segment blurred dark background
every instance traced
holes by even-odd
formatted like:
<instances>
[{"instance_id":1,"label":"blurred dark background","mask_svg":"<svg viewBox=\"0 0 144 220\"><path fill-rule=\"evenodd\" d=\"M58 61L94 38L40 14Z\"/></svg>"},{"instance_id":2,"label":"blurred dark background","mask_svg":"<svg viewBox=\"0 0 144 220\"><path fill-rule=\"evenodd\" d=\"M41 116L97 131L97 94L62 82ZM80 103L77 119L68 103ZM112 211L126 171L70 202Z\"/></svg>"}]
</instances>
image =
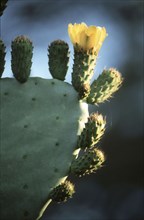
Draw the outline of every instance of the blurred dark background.
<instances>
[{"instance_id":1,"label":"blurred dark background","mask_svg":"<svg viewBox=\"0 0 144 220\"><path fill-rule=\"evenodd\" d=\"M144 1L121 0L109 1L82 0L10 0L4 14L1 19L1 31L0 35L7 46L6 65L5 71L3 77L12 77L10 66L10 50L11 41L18 35L24 34L30 37L34 45L34 54L32 70L32 76L40 76L46 78L52 78L48 72L47 59L47 48L51 41L58 39L66 40L69 43L71 52L70 62L70 66L66 80L67 82L71 83L71 74L73 59L73 49L67 34L67 24L72 23L84 22L90 25L105 26L108 32L108 36L105 41L100 52L95 72L94 79L102 72L103 68L116 67L122 74L124 78L124 82L121 88L110 101L98 106L90 106L90 112L97 111L107 116L107 129L104 137L98 145L105 153L107 159L103 168L93 175L78 179L72 176L71 179L75 184L77 191L73 199L64 204L50 206L42 219L45 220L140 220L144 219L144 188L143 163L144 159L143 134L143 82L144 77L143 54L144 5Z\"/></svg>"}]
</instances>

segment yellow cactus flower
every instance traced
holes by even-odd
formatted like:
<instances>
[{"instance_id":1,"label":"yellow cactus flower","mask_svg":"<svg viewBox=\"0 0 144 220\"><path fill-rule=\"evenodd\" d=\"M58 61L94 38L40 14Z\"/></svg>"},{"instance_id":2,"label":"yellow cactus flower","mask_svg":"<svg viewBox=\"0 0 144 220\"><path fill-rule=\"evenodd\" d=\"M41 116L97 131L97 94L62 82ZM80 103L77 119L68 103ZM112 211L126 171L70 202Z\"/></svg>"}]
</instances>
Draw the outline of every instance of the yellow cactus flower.
<instances>
[{"instance_id":1,"label":"yellow cactus flower","mask_svg":"<svg viewBox=\"0 0 144 220\"><path fill-rule=\"evenodd\" d=\"M104 27L94 26L88 26L84 23L78 24L75 23L74 25L70 24L68 26L68 33L71 40L74 46L76 46L76 45L81 49L85 50L83 51L88 51L90 50L95 53L98 54L99 51L101 47L104 40L108 34L107 35L106 30Z\"/></svg>"}]
</instances>

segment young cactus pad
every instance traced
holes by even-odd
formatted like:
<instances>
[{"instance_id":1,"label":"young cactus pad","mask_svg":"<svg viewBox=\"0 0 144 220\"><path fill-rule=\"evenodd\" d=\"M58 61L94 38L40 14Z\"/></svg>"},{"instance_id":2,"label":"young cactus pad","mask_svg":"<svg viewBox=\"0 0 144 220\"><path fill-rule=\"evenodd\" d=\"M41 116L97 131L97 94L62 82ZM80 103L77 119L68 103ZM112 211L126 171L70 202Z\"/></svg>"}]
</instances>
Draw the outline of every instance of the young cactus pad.
<instances>
[{"instance_id":1,"label":"young cactus pad","mask_svg":"<svg viewBox=\"0 0 144 220\"><path fill-rule=\"evenodd\" d=\"M11 66L15 78L0 78L0 103L1 107L0 122L0 170L1 174L0 195L0 216L2 220L38 220L42 217L45 210L51 202L60 202L65 201L72 196L75 191L73 184L67 179L70 173L80 177L94 172L101 167L105 159L104 154L96 145L104 134L106 122L105 117L98 113L89 114L87 102L95 105L108 99L119 87L122 81L121 75L113 69L107 70L94 84L90 85L90 80L94 72L94 67L99 50L107 34L105 28L92 26L88 27L85 23L69 25L69 34L74 46L74 63L72 75L72 85L63 81L65 77L67 70L69 58L69 51L68 44L59 40L54 42L48 47L49 67L53 79L44 79L37 77L29 78L32 61L32 52L33 46L31 41L26 36L18 36L12 43L12 62ZM5 60L5 47L1 40L1 53L3 56L1 66L1 77L4 70ZM62 60L65 62L61 65Z\"/></svg>"}]
</instances>

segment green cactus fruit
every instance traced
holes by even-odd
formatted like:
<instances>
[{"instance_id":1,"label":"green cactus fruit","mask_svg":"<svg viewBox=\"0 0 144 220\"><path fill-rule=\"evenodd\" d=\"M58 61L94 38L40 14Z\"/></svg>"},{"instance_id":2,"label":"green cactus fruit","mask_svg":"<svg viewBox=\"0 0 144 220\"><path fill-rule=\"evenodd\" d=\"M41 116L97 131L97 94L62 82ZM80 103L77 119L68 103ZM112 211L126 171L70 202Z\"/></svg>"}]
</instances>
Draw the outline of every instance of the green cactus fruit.
<instances>
[{"instance_id":1,"label":"green cactus fruit","mask_svg":"<svg viewBox=\"0 0 144 220\"><path fill-rule=\"evenodd\" d=\"M49 59L49 68L50 72L53 77L53 78L58 79L64 81L65 79L66 74L68 69L69 55L69 47L67 43L61 40L56 40L51 43L48 49L49 55L48 53Z\"/></svg>"},{"instance_id":2,"label":"green cactus fruit","mask_svg":"<svg viewBox=\"0 0 144 220\"><path fill-rule=\"evenodd\" d=\"M16 220L34 220L39 216L40 210L43 210L47 202L51 189L61 183L67 178L72 160L77 156L78 152L75 148L77 143L77 138L83 129L88 117L88 105L79 101L77 93L70 84L54 79L44 79L32 77L26 83L22 84L11 78L3 78L0 80L1 116L1 142L0 161L1 173L0 196L0 215L2 220L8 220L12 218Z\"/></svg>"},{"instance_id":3,"label":"green cactus fruit","mask_svg":"<svg viewBox=\"0 0 144 220\"><path fill-rule=\"evenodd\" d=\"M74 188L74 186L70 181L66 181L62 183L57 186L50 192L49 197L53 201L58 203L62 202L66 202L70 197L71 199L75 191Z\"/></svg>"},{"instance_id":4,"label":"green cactus fruit","mask_svg":"<svg viewBox=\"0 0 144 220\"><path fill-rule=\"evenodd\" d=\"M92 113L88 119L87 124L86 122L85 127L82 132L78 139L78 145L77 143L78 148L80 148L84 149L93 147L94 145L98 143L104 133L105 129L106 121L104 117L100 114L96 113Z\"/></svg>"},{"instance_id":5,"label":"green cactus fruit","mask_svg":"<svg viewBox=\"0 0 144 220\"><path fill-rule=\"evenodd\" d=\"M71 167L71 173L75 174L75 175L80 177L86 175L86 174L90 174L94 172L102 166L102 164L105 160L103 152L95 148L94 149L90 149L84 152L84 155L78 157L77 159L73 160Z\"/></svg>"},{"instance_id":6,"label":"green cactus fruit","mask_svg":"<svg viewBox=\"0 0 144 220\"><path fill-rule=\"evenodd\" d=\"M3 14L3 12L7 6L7 4L8 0L1 0L0 5L0 16L4 15Z\"/></svg>"},{"instance_id":7,"label":"green cactus fruit","mask_svg":"<svg viewBox=\"0 0 144 220\"><path fill-rule=\"evenodd\" d=\"M6 56L5 48L6 48L2 40L0 38L0 79L2 75L4 70L5 64L5 54Z\"/></svg>"},{"instance_id":8,"label":"green cactus fruit","mask_svg":"<svg viewBox=\"0 0 144 220\"><path fill-rule=\"evenodd\" d=\"M122 83L123 79L120 73L115 69L113 68L109 68L111 69L105 70L103 71L101 75L100 74L96 81L95 79L91 86L91 90L89 95L87 99L87 102L91 104L96 104L104 102L104 101L109 99L112 95L114 93L118 90Z\"/></svg>"},{"instance_id":9,"label":"green cactus fruit","mask_svg":"<svg viewBox=\"0 0 144 220\"><path fill-rule=\"evenodd\" d=\"M83 99L87 97L90 91L90 81L94 73L94 70L96 62L97 55L90 50L86 51L85 51L81 49L77 46L75 46L74 49L74 62L72 76L72 84L78 93L79 93L80 99Z\"/></svg>"},{"instance_id":10,"label":"green cactus fruit","mask_svg":"<svg viewBox=\"0 0 144 220\"><path fill-rule=\"evenodd\" d=\"M30 74L32 62L33 50L33 46L31 41L25 36L19 36L13 41L11 46L12 50L11 52L12 58L11 68L15 78L21 83L23 83L27 81Z\"/></svg>"}]
</instances>

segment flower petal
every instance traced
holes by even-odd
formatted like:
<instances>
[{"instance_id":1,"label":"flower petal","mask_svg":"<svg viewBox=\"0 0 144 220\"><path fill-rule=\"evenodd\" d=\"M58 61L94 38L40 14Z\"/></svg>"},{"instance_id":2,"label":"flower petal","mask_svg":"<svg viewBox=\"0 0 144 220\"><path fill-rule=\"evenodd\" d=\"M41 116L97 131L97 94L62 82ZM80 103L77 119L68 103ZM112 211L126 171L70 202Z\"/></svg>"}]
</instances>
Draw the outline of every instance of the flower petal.
<instances>
[{"instance_id":1,"label":"flower petal","mask_svg":"<svg viewBox=\"0 0 144 220\"><path fill-rule=\"evenodd\" d=\"M74 25L70 24L68 26L68 32L70 39L74 45L75 39L75 35L73 30L73 26Z\"/></svg>"},{"instance_id":2,"label":"flower petal","mask_svg":"<svg viewBox=\"0 0 144 220\"><path fill-rule=\"evenodd\" d=\"M87 49L91 49L95 47L96 43L96 34L91 34L89 37L87 44Z\"/></svg>"},{"instance_id":3,"label":"flower petal","mask_svg":"<svg viewBox=\"0 0 144 220\"><path fill-rule=\"evenodd\" d=\"M84 50L88 50L92 49L94 52L98 53L106 36L107 36L106 30L104 27L94 26L88 26L84 23L80 23L80 24L75 23L74 25L70 24L69 24L68 28L68 32L71 40L74 46L77 44Z\"/></svg>"},{"instance_id":4,"label":"flower petal","mask_svg":"<svg viewBox=\"0 0 144 220\"><path fill-rule=\"evenodd\" d=\"M87 30L86 29L86 34L89 36L94 33L95 33L97 29L96 26L89 26Z\"/></svg>"},{"instance_id":5,"label":"flower petal","mask_svg":"<svg viewBox=\"0 0 144 220\"><path fill-rule=\"evenodd\" d=\"M82 31L79 36L79 40L78 44L85 50L87 46L87 42L89 37L85 34L85 31Z\"/></svg>"}]
</instances>

